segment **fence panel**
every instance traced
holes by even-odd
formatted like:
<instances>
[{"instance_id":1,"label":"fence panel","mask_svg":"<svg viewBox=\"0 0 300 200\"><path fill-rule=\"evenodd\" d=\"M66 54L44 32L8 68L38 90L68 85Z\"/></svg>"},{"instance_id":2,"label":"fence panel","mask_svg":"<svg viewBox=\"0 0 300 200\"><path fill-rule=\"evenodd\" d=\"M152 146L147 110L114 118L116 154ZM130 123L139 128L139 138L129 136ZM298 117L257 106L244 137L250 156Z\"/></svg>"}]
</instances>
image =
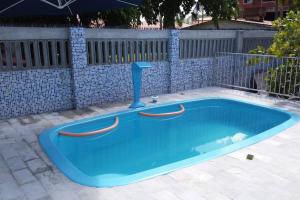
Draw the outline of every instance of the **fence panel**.
<instances>
[{"instance_id":1,"label":"fence panel","mask_svg":"<svg viewBox=\"0 0 300 200\"><path fill-rule=\"evenodd\" d=\"M259 46L263 46L264 48L268 48L271 44L275 33L277 33L274 31L244 31L243 38L242 52L244 53L248 53L251 50L255 49Z\"/></svg>"},{"instance_id":2,"label":"fence panel","mask_svg":"<svg viewBox=\"0 0 300 200\"><path fill-rule=\"evenodd\" d=\"M38 28L0 27L0 70L15 70L37 68L62 67L68 67L70 64L70 56L67 29L63 28ZM165 30L160 31L154 30L109 29L85 29L88 65L120 64L138 61L166 61L168 57L168 47L169 31ZM179 59L193 59L205 57L213 57L216 52L246 52L257 47L259 44L267 48L270 44L275 31L246 31L224 30L179 30Z\"/></svg>"},{"instance_id":3,"label":"fence panel","mask_svg":"<svg viewBox=\"0 0 300 200\"><path fill-rule=\"evenodd\" d=\"M266 94L277 97L295 100L300 102L300 58L292 57L286 57L280 58L270 55L243 54L241 53L218 53L215 59L215 65L214 67L216 84L219 86L232 88Z\"/></svg>"},{"instance_id":4,"label":"fence panel","mask_svg":"<svg viewBox=\"0 0 300 200\"><path fill-rule=\"evenodd\" d=\"M163 61L167 60L167 56L168 54L167 49L168 35L168 31L158 31L150 30L152 31L140 30L114 29L85 29L86 34L87 48L88 64L91 65L114 64L119 64L132 62L139 61ZM100 51L94 51L95 47L99 45L100 43L101 47Z\"/></svg>"},{"instance_id":5,"label":"fence panel","mask_svg":"<svg viewBox=\"0 0 300 200\"><path fill-rule=\"evenodd\" d=\"M270 45L273 37L275 33L274 31L247 31L237 30L239 31L231 30L209 30L211 31L203 30L181 30L180 33L179 55L180 59L192 59L204 57L212 57L218 52L248 52L249 50L257 48L258 45L263 46L267 49Z\"/></svg>"},{"instance_id":6,"label":"fence panel","mask_svg":"<svg viewBox=\"0 0 300 200\"><path fill-rule=\"evenodd\" d=\"M88 63L90 65L113 64L119 64L132 62L139 61L163 61L167 59L167 54L168 54L166 46L167 42L167 39L155 39L151 40L147 39L140 40L142 39L87 39L87 43L88 47L87 49ZM100 51L94 51L100 43L102 48Z\"/></svg>"},{"instance_id":7,"label":"fence panel","mask_svg":"<svg viewBox=\"0 0 300 200\"><path fill-rule=\"evenodd\" d=\"M61 28L51 28L51 30L48 28L33 28L11 27L0 27L0 71L13 70L18 70L55 67L68 67L70 63L68 43L67 29Z\"/></svg>"},{"instance_id":8,"label":"fence panel","mask_svg":"<svg viewBox=\"0 0 300 200\"><path fill-rule=\"evenodd\" d=\"M269 48L272 43L273 38L266 37L268 38L244 38L243 45L243 51L244 53L248 53L251 50L255 49L259 46L261 46L267 49L268 48Z\"/></svg>"},{"instance_id":9,"label":"fence panel","mask_svg":"<svg viewBox=\"0 0 300 200\"><path fill-rule=\"evenodd\" d=\"M180 30L180 42L179 59L192 59L204 57L210 57L214 56L216 52L222 51L227 52L234 52L235 50L236 43L235 39L236 35L236 31L231 31L225 30L227 31L220 30L216 31L198 30Z\"/></svg>"}]
</instances>

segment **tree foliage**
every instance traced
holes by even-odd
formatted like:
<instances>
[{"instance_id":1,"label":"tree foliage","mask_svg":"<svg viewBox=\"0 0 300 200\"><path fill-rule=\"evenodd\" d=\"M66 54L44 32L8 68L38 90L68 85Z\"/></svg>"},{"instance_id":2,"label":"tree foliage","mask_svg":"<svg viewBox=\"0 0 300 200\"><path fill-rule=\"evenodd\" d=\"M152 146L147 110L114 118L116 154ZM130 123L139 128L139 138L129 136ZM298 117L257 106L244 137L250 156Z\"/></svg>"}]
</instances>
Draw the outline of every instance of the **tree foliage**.
<instances>
[{"instance_id":1,"label":"tree foliage","mask_svg":"<svg viewBox=\"0 0 300 200\"><path fill-rule=\"evenodd\" d=\"M175 28L175 18L181 19L191 12L191 8L192 9L194 5L196 11L200 9L200 4L202 5L207 15L211 16L213 21L217 28L219 27L218 22L220 20L229 20L233 17L237 17L238 13L238 8L236 0L197 0L199 1L191 0L145 0L143 5L141 7L141 11L146 20L150 24L154 24L158 22L158 16L161 16L163 19L164 28Z\"/></svg>"},{"instance_id":2,"label":"tree foliage","mask_svg":"<svg viewBox=\"0 0 300 200\"><path fill-rule=\"evenodd\" d=\"M286 57L300 57L300 11L290 11L285 18L281 19L281 18L273 22L273 26L278 30L274 37L273 42L269 49L264 49L261 47L251 51L248 53L261 54L270 54L275 55L279 58ZM300 63L293 59L278 59L282 61L278 67L274 68L269 68L267 71L267 75L265 78L268 92L274 92L288 95L293 96L298 96L300 92ZM262 59L258 56L252 59L248 60L248 63L255 64L262 62L266 62L266 60Z\"/></svg>"},{"instance_id":3,"label":"tree foliage","mask_svg":"<svg viewBox=\"0 0 300 200\"><path fill-rule=\"evenodd\" d=\"M98 23L99 19L104 20L105 26L111 27L115 26L120 27L135 27L140 24L140 16L142 15L146 20L148 24L156 24L161 18L165 29L166 28L175 28L175 24L176 20L181 23L187 14L191 13L193 7L200 9L200 3L208 16L212 16L213 20L218 28L218 21L224 19L230 19L237 16L237 0L161 0L144 0L143 4L138 8L133 7L120 9L90 13L84 15L80 15L80 25L89 26L92 21ZM21 24L28 24L30 25L35 24L46 25L44 24L79 25L76 16L65 17L61 16L56 17L50 16L39 16L35 17L22 17L10 19L1 19L0 23Z\"/></svg>"},{"instance_id":4,"label":"tree foliage","mask_svg":"<svg viewBox=\"0 0 300 200\"><path fill-rule=\"evenodd\" d=\"M179 16L179 18L182 18L186 16L191 10L195 3L195 1L193 0L144 0L144 4L142 5L140 9L148 24L154 24L158 22L158 18L159 16L163 18L163 22L164 28L174 28L175 26L175 17Z\"/></svg>"},{"instance_id":5,"label":"tree foliage","mask_svg":"<svg viewBox=\"0 0 300 200\"><path fill-rule=\"evenodd\" d=\"M300 84L300 64L293 60L287 60L282 64L275 68L269 68L267 72L267 76L265 78L266 85L267 87L267 91L283 94L286 94L292 96L298 96L300 91L299 82Z\"/></svg>"},{"instance_id":6,"label":"tree foliage","mask_svg":"<svg viewBox=\"0 0 300 200\"><path fill-rule=\"evenodd\" d=\"M140 19L141 13L138 8L125 8L121 9L115 9L106 11L102 11L98 13L97 18L99 18L103 20L105 24L106 27L115 27L128 28L132 28L136 27L141 23ZM91 19L91 17L89 17L87 22L84 23L87 24Z\"/></svg>"},{"instance_id":7,"label":"tree foliage","mask_svg":"<svg viewBox=\"0 0 300 200\"><path fill-rule=\"evenodd\" d=\"M300 0L291 0L290 5L290 10L294 10L295 11L300 10Z\"/></svg>"},{"instance_id":8,"label":"tree foliage","mask_svg":"<svg viewBox=\"0 0 300 200\"><path fill-rule=\"evenodd\" d=\"M235 19L238 15L238 9L237 0L199 0L198 2L203 6L206 13L208 15L212 17L212 20L217 28L218 30L219 28L219 20L230 20L234 17Z\"/></svg>"},{"instance_id":9,"label":"tree foliage","mask_svg":"<svg viewBox=\"0 0 300 200\"><path fill-rule=\"evenodd\" d=\"M285 18L281 19L281 18L273 22L273 25L278 31L275 35L271 46L268 51L269 53L280 57L285 56L300 56L300 11L290 11Z\"/></svg>"}]
</instances>

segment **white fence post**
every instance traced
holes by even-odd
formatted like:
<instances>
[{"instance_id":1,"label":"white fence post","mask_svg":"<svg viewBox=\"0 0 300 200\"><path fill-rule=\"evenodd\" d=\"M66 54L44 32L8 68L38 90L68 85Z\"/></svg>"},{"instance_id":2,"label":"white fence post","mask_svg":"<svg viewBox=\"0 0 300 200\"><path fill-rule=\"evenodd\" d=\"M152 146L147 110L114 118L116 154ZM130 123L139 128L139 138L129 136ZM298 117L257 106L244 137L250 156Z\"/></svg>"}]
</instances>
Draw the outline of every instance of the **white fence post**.
<instances>
[{"instance_id":1,"label":"white fence post","mask_svg":"<svg viewBox=\"0 0 300 200\"><path fill-rule=\"evenodd\" d=\"M244 35L244 31L240 31L240 30L236 32L236 52L238 53L242 53L243 51L243 47Z\"/></svg>"}]
</instances>

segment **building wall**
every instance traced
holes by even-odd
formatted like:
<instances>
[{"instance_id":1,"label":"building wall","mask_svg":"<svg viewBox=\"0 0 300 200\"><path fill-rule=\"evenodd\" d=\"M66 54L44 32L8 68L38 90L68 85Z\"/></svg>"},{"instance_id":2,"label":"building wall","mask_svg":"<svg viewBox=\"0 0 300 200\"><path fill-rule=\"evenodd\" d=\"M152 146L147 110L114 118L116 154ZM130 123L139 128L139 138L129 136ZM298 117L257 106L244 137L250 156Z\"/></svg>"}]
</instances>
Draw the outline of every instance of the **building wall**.
<instances>
[{"instance_id":1,"label":"building wall","mask_svg":"<svg viewBox=\"0 0 300 200\"><path fill-rule=\"evenodd\" d=\"M274 20L274 18L269 18L271 17L270 14L273 13L273 15L276 11L276 1L253 0L248 3L244 3L244 0L239 0L239 4L241 12L240 11L241 17L242 17L250 19L260 19L257 17L267 17L267 20ZM290 1L284 1L282 7L280 4L279 6L279 10L281 10L285 12L289 10L290 5ZM274 17L274 16L275 15L271 16Z\"/></svg>"}]
</instances>

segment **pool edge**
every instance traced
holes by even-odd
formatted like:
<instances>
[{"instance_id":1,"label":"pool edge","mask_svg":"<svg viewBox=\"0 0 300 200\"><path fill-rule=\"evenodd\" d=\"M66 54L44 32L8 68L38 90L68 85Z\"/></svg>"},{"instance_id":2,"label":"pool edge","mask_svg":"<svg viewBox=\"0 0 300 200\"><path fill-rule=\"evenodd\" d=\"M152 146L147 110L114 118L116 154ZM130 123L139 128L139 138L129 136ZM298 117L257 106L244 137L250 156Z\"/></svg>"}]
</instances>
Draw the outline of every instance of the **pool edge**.
<instances>
[{"instance_id":1,"label":"pool edge","mask_svg":"<svg viewBox=\"0 0 300 200\"><path fill-rule=\"evenodd\" d=\"M264 140L278 134L286 129L291 127L300 121L300 116L294 113L269 106L262 105L250 102L237 100L229 98L214 97L200 98L196 99L172 102L154 105L139 109L129 109L94 117L78 120L57 126L47 130L40 134L39 138L39 142L43 150L55 166L66 176L73 181L82 185L94 187L111 187L129 184L172 172L173 171L212 159L213 159L249 146ZM207 153L190 158L165 165L160 167L137 173L138 174L129 175L124 178L113 180L97 180L96 182L97 177L90 177L79 170L65 157L57 150L50 140L50 133L56 130L79 122L82 123L92 120L104 118L120 114L133 112L158 107L196 101L207 100L214 100L212 99L227 100L232 101L275 110L289 115L290 119L270 129L248 139Z\"/></svg>"}]
</instances>

